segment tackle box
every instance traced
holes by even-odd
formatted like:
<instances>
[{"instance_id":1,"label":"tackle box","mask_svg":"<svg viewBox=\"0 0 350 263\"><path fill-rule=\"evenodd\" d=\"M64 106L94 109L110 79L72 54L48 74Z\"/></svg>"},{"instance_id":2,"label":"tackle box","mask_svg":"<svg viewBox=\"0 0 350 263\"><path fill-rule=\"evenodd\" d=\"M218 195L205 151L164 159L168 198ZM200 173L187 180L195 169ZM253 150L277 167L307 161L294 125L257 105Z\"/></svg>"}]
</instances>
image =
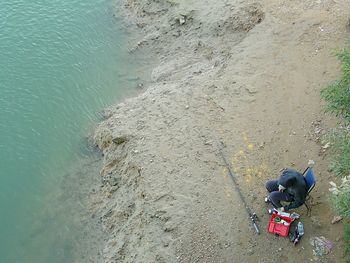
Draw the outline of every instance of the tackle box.
<instances>
[{"instance_id":1,"label":"tackle box","mask_svg":"<svg viewBox=\"0 0 350 263\"><path fill-rule=\"evenodd\" d=\"M288 236L290 226L294 220L295 219L287 216L284 216L279 214L273 213L269 221L268 228L268 232L281 236L285 237Z\"/></svg>"}]
</instances>

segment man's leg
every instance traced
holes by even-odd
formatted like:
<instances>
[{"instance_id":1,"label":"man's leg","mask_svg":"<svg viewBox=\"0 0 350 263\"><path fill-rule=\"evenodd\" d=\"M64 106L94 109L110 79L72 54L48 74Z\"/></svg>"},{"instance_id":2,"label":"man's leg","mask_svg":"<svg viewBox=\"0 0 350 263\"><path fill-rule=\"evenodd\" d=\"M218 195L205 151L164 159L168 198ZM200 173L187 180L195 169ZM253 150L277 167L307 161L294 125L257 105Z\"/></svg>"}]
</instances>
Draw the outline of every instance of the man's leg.
<instances>
[{"instance_id":1,"label":"man's leg","mask_svg":"<svg viewBox=\"0 0 350 263\"><path fill-rule=\"evenodd\" d=\"M278 191L278 180L271 180L266 183L266 187L267 191L271 193L271 192Z\"/></svg>"},{"instance_id":2,"label":"man's leg","mask_svg":"<svg viewBox=\"0 0 350 263\"><path fill-rule=\"evenodd\" d=\"M279 202L284 201L290 202L294 199L293 198L289 193L287 193L276 191L272 192L271 192L268 198L269 198L269 200L275 208L279 208L282 207L281 203Z\"/></svg>"}]
</instances>

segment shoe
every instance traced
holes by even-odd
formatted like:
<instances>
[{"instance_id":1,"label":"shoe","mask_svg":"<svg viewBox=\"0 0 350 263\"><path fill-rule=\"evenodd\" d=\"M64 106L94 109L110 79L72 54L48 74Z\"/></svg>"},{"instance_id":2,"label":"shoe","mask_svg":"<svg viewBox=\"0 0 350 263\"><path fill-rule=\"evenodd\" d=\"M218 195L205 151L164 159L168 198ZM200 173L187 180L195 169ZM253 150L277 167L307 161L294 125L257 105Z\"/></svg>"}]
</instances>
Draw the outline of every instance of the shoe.
<instances>
[{"instance_id":1,"label":"shoe","mask_svg":"<svg viewBox=\"0 0 350 263\"><path fill-rule=\"evenodd\" d=\"M264 200L264 201L266 204L270 204L271 202L269 199L269 197L265 197Z\"/></svg>"}]
</instances>

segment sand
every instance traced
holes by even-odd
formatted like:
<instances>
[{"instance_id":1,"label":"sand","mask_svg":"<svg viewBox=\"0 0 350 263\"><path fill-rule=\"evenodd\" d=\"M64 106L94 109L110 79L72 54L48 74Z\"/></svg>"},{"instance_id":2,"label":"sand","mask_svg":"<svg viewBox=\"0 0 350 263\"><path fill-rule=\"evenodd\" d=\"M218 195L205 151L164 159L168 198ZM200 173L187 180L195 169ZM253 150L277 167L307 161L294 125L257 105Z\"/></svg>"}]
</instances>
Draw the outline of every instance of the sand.
<instances>
[{"instance_id":1,"label":"sand","mask_svg":"<svg viewBox=\"0 0 350 263\"><path fill-rule=\"evenodd\" d=\"M144 83L144 92L107 109L104 114L105 120L97 127L94 142L103 154L103 165L100 172L101 185L91 196L90 212L104 230L100 260L105 262L306 262L317 259L321 262L343 262L342 224L330 224L334 215L329 204L328 181L335 180L328 170L327 150L322 149L321 135L334 126L335 120L324 114L319 90L339 76L339 64L332 51L343 46L348 35L347 20L350 3L346 0L291 1L279 0L249 1L224 0L210 1L183 1L122 0L115 3L115 13L127 30L133 34L129 49L131 53L146 52L153 69L150 82ZM287 238L277 237L267 232L268 214L263 199L266 194L264 185L266 180L278 177L282 167L292 167L303 172L309 159L316 161L314 168L318 182L313 194L312 212L308 214L305 206L296 209L305 225L305 235L301 243L295 248ZM251 209L258 214L261 234L256 235L220 155L221 146ZM315 258L308 240L315 236L324 236L335 244L332 253L322 258Z\"/></svg>"}]
</instances>

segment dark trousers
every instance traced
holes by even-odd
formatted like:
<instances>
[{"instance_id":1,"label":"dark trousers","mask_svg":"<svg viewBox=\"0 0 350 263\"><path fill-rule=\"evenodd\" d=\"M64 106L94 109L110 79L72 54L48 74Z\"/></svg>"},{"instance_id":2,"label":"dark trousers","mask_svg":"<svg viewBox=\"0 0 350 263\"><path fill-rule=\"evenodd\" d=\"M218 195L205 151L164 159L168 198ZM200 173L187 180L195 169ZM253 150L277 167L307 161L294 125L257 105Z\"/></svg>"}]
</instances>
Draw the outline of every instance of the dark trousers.
<instances>
[{"instance_id":1,"label":"dark trousers","mask_svg":"<svg viewBox=\"0 0 350 263\"><path fill-rule=\"evenodd\" d=\"M275 208L283 207L282 206L280 202L282 201L286 201L289 202L293 201L293 196L288 193L284 192L279 192L278 189L278 180L271 180L266 183L266 188L270 194L269 194L268 198L269 200Z\"/></svg>"}]
</instances>

